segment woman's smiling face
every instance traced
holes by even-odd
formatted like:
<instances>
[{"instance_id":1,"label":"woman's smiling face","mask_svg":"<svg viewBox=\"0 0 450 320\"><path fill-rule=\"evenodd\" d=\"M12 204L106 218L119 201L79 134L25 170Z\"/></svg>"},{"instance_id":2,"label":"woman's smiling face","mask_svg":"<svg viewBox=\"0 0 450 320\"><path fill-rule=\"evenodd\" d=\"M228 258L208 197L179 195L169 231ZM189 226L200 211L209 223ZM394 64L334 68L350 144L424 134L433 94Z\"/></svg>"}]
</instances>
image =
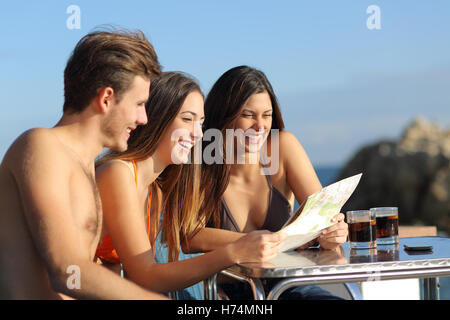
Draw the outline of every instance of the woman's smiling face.
<instances>
[{"instance_id":1,"label":"woman's smiling face","mask_svg":"<svg viewBox=\"0 0 450 320\"><path fill-rule=\"evenodd\" d=\"M187 163L189 159L189 154L192 148L203 136L202 128L202 124L204 120L204 104L203 97L198 91L191 91L186 97L178 113L166 131L158 147L158 153L164 157L165 161L171 164L178 164Z\"/></svg>"},{"instance_id":2,"label":"woman's smiling face","mask_svg":"<svg viewBox=\"0 0 450 320\"><path fill-rule=\"evenodd\" d=\"M272 124L272 105L270 97L268 93L265 90L264 92L255 94L252 95L241 108L239 115L235 123L234 129L237 130L239 129L243 131L244 135L243 139L237 139L239 144L245 144L245 152L254 153L259 151L266 140L270 131Z\"/></svg>"}]
</instances>

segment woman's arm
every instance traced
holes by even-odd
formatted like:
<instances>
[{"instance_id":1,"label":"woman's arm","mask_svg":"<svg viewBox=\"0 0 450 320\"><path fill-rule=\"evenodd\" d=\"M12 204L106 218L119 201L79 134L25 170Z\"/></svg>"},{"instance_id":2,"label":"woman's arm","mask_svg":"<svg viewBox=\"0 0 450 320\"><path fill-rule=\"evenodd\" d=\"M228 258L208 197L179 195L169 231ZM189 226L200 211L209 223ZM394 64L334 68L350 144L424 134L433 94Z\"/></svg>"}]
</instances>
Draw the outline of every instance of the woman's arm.
<instances>
[{"instance_id":1,"label":"woman's arm","mask_svg":"<svg viewBox=\"0 0 450 320\"><path fill-rule=\"evenodd\" d=\"M147 235L143 209L139 202L133 176L128 168L123 163L108 163L97 170L97 181L102 200L103 207L104 221L114 246L127 273L129 279L142 286L160 292L166 292L180 289L189 286L210 276L231 265L241 262L248 262L267 261L274 257L282 240L282 236L264 231L254 232L209 253L191 259L163 264L158 264L154 261L152 249Z\"/></svg>"},{"instance_id":2,"label":"woman's arm","mask_svg":"<svg viewBox=\"0 0 450 320\"><path fill-rule=\"evenodd\" d=\"M182 243L183 252L188 253L208 252L218 248L220 248L244 237L246 234L232 231L215 228L206 227L203 228L191 238L188 242Z\"/></svg>"},{"instance_id":3,"label":"woman's arm","mask_svg":"<svg viewBox=\"0 0 450 320\"><path fill-rule=\"evenodd\" d=\"M310 160L301 144L295 136L288 132L281 132L279 137L280 149L280 159L285 169L286 175L286 179L298 202L301 203L306 200L308 196L322 189L321 184L315 172ZM334 249L346 241L348 231L348 227L344 220L344 215L340 213L334 217L336 223L323 231L321 235L317 239L322 248L329 249Z\"/></svg>"},{"instance_id":4,"label":"woman's arm","mask_svg":"<svg viewBox=\"0 0 450 320\"><path fill-rule=\"evenodd\" d=\"M295 197L300 204L306 200L308 196L322 189L322 186L318 178L307 154L303 147L295 136L289 132L284 131L279 133L279 150L280 162L285 172L287 182Z\"/></svg>"},{"instance_id":5,"label":"woman's arm","mask_svg":"<svg viewBox=\"0 0 450 320\"><path fill-rule=\"evenodd\" d=\"M155 291L164 292L176 290L192 285L213 275L224 269L237 263L250 262L263 262L273 259L278 253L279 246L286 236L275 234L265 230L251 232L235 241L211 251L200 256L184 260L162 264L153 264L146 273L144 286Z\"/></svg>"}]
</instances>

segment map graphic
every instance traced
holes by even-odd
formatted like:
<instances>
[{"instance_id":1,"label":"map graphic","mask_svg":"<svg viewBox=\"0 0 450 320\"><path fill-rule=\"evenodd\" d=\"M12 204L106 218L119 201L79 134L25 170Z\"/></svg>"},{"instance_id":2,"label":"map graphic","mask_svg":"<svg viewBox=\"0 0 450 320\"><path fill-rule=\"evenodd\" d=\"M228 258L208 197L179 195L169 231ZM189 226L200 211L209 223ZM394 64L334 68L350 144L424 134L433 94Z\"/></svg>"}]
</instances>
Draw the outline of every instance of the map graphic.
<instances>
[{"instance_id":1,"label":"map graphic","mask_svg":"<svg viewBox=\"0 0 450 320\"><path fill-rule=\"evenodd\" d=\"M334 224L331 220L339 212L356 188L361 178L362 173L349 177L334 183L309 196L296 212L277 233L284 233L288 235L281 247L280 252L292 250L297 248L319 236L322 230Z\"/></svg>"}]
</instances>

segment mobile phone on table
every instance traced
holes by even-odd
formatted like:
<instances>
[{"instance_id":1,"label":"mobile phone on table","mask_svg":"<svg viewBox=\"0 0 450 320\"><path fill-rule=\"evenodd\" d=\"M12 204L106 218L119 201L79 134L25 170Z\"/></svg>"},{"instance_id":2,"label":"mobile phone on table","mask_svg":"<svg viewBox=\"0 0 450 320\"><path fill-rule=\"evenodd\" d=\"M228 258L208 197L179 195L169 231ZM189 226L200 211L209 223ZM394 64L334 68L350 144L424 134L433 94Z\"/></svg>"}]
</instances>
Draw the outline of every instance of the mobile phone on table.
<instances>
[{"instance_id":1,"label":"mobile phone on table","mask_svg":"<svg viewBox=\"0 0 450 320\"><path fill-rule=\"evenodd\" d=\"M433 246L428 246L424 245L422 246L418 246L406 245L405 243L404 247L405 251L414 252L431 252L433 248Z\"/></svg>"}]
</instances>

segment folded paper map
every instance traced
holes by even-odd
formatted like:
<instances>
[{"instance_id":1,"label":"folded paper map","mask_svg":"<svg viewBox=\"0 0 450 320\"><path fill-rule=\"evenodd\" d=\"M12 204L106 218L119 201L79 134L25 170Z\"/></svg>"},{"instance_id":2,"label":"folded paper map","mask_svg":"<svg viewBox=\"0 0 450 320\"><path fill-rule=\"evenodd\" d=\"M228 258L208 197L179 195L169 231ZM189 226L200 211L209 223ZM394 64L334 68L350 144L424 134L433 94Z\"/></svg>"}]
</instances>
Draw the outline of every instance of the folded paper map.
<instances>
[{"instance_id":1,"label":"folded paper map","mask_svg":"<svg viewBox=\"0 0 450 320\"><path fill-rule=\"evenodd\" d=\"M284 233L288 235L281 247L280 251L282 252L295 249L318 237L322 230L334 224L331 220L334 216L338 214L345 203L349 198L356 188L361 178L362 174L360 173L332 184L309 196L296 212L277 233Z\"/></svg>"}]
</instances>

